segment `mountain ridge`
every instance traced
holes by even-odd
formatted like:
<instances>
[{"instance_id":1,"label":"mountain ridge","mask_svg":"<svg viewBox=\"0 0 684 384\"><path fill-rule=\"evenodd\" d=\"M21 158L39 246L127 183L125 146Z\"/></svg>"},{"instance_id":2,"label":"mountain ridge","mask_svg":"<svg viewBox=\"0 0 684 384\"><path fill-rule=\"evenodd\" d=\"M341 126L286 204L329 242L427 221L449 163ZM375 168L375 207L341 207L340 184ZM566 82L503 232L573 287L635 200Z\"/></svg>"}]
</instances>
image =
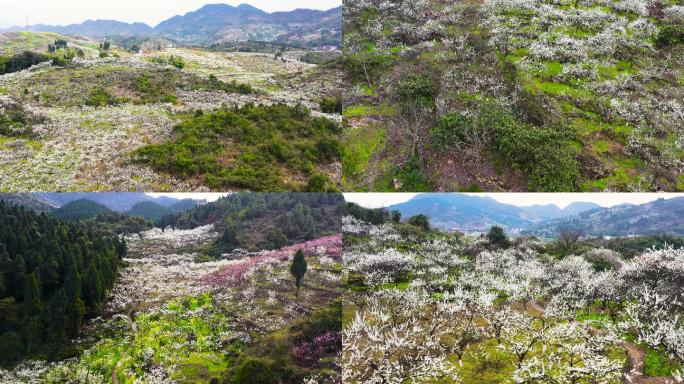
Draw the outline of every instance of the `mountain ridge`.
<instances>
[{"instance_id":1,"label":"mountain ridge","mask_svg":"<svg viewBox=\"0 0 684 384\"><path fill-rule=\"evenodd\" d=\"M101 204L114 211L121 213L128 211L137 204L144 202L151 202L162 206L168 208L188 200L189 199L178 199L166 196L154 197L145 193L125 193L104 192L100 193L40 193L32 194L33 196L57 207L60 207L76 200L89 200ZM195 200L196 204L202 203L204 201Z\"/></svg>"},{"instance_id":2,"label":"mountain ridge","mask_svg":"<svg viewBox=\"0 0 684 384\"><path fill-rule=\"evenodd\" d=\"M489 196L476 196L464 194L438 193L434 194L420 194L403 203L393 205L388 209L400 211L404 219L417 214L424 214L430 217L431 224L439 229L448 230L459 230L467 232L479 232L486 231L493 225L501 226L509 231L517 232L548 220L571 216L575 214L600 208L598 204L587 202L574 202L562 209L555 204L524 206L518 206L510 204L502 203Z\"/></svg>"},{"instance_id":3,"label":"mountain ridge","mask_svg":"<svg viewBox=\"0 0 684 384\"><path fill-rule=\"evenodd\" d=\"M285 43L308 45L326 45L331 42L338 46L341 39L342 17L342 6L324 10L300 8L289 11L280 11L269 13L246 3L236 6L220 3L212 3L181 15L175 15L153 26L140 22L129 23L110 19L90 19L80 23L65 25L38 24L25 27L15 26L7 28L0 28L0 32L14 32L21 31L58 33L68 35L80 35L99 38L108 37L138 37L155 36L169 38L185 43L206 45L229 41L271 41Z\"/></svg>"},{"instance_id":4,"label":"mountain ridge","mask_svg":"<svg viewBox=\"0 0 684 384\"><path fill-rule=\"evenodd\" d=\"M523 234L544 237L553 237L559 228L570 228L578 230L584 235L600 237L604 236L613 237L654 235L666 234L677 236L684 236L684 196L670 199L661 198L647 203L637 205L629 204L622 204L611 207L586 211L569 217L551 220L531 226L521 232Z\"/></svg>"},{"instance_id":5,"label":"mountain ridge","mask_svg":"<svg viewBox=\"0 0 684 384\"><path fill-rule=\"evenodd\" d=\"M662 198L642 204L620 204L610 207L605 207L589 202L575 202L562 209L553 204L525 206L520 207L499 202L488 196L483 197L460 194L422 194L414 197L408 201L390 206L388 210L397 210L406 218L419 214L427 215L434 227L443 230L456 230L466 232L487 232L492 225L502 226L509 234L547 238L552 238L557 235L559 228L567 228L577 230L584 236L599 237L618 237L655 235L666 234L676 236L684 236L684 197L666 199Z\"/></svg>"}]
</instances>

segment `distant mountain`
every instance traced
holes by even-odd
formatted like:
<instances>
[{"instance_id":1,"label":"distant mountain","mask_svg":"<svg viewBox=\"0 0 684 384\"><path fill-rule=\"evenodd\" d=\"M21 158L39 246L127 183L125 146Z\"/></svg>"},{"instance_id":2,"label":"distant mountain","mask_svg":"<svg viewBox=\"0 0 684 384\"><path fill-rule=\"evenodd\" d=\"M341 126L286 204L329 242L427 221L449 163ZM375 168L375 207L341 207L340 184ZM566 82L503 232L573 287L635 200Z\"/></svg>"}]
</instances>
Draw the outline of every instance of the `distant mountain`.
<instances>
[{"instance_id":1,"label":"distant mountain","mask_svg":"<svg viewBox=\"0 0 684 384\"><path fill-rule=\"evenodd\" d=\"M585 202L574 202L562 209L553 204L543 205L537 205L522 207L522 208L530 217L539 219L540 220L547 220L570 216L594 209L601 208L601 206L595 203Z\"/></svg>"},{"instance_id":2,"label":"distant mountain","mask_svg":"<svg viewBox=\"0 0 684 384\"><path fill-rule=\"evenodd\" d=\"M602 208L601 206L595 203L585 202L574 202L570 204L570 205L563 209L563 216L569 216L596 209Z\"/></svg>"},{"instance_id":3,"label":"distant mountain","mask_svg":"<svg viewBox=\"0 0 684 384\"><path fill-rule=\"evenodd\" d=\"M13 27L8 31L25 30L36 32L51 32L69 35L79 35L91 37L122 36L142 36L151 34L154 32L153 28L143 23L128 23L111 20L88 20L80 24L73 24L65 26L57 26L41 24L33 25L28 28L22 27Z\"/></svg>"},{"instance_id":4,"label":"distant mountain","mask_svg":"<svg viewBox=\"0 0 684 384\"><path fill-rule=\"evenodd\" d=\"M198 201L190 199L185 199L176 202L172 204L168 205L168 208L173 211L178 212L186 211L187 210L192 209L198 206Z\"/></svg>"},{"instance_id":5,"label":"distant mountain","mask_svg":"<svg viewBox=\"0 0 684 384\"><path fill-rule=\"evenodd\" d=\"M571 216L577 213L600 208L596 203L575 202L562 209L555 205L537 205L522 207L501 203L492 198L454 193L439 193L437 194L420 194L407 202L392 206L388 209L400 211L405 219L418 214L424 214L430 217L431 225L444 230L459 230L467 232L473 232L486 231L494 225L498 225L510 231L518 231L544 221Z\"/></svg>"},{"instance_id":6,"label":"distant mountain","mask_svg":"<svg viewBox=\"0 0 684 384\"><path fill-rule=\"evenodd\" d=\"M570 217L556 219L534 225L527 229L522 233L546 237L553 237L559 228L571 228L576 229L589 236L613 236L652 235L668 234L679 236L684 236L684 197L665 200L661 199L641 205L621 205L609 208L602 208L586 211Z\"/></svg>"},{"instance_id":7,"label":"distant mountain","mask_svg":"<svg viewBox=\"0 0 684 384\"><path fill-rule=\"evenodd\" d=\"M202 44L213 44L228 41L275 41L297 45L339 45L341 37L342 17L342 7L335 8L328 11L302 9L286 12L267 13L250 5L242 4L236 7L226 4L209 4L196 11L173 17L159 24L154 30L155 34L182 42Z\"/></svg>"},{"instance_id":8,"label":"distant mountain","mask_svg":"<svg viewBox=\"0 0 684 384\"><path fill-rule=\"evenodd\" d=\"M144 23L127 23L111 20L89 20L83 23L64 26L57 26L40 24L27 27L11 27L0 31L7 32L26 30L37 32L53 32L62 34L95 37L120 36L159 36L190 44L208 45L231 41L271 41L309 47L327 45L339 45L341 40L342 18L342 6L327 11L300 9L287 12L268 13L247 4L242 4L236 7L226 4L209 4L195 11L182 15L178 15L162 22L154 28Z\"/></svg>"},{"instance_id":9,"label":"distant mountain","mask_svg":"<svg viewBox=\"0 0 684 384\"><path fill-rule=\"evenodd\" d=\"M535 205L523 207L521 208L531 217L537 218L541 220L545 220L552 219L564 216L562 211L564 210L553 204L549 204L547 205Z\"/></svg>"},{"instance_id":10,"label":"distant mountain","mask_svg":"<svg viewBox=\"0 0 684 384\"><path fill-rule=\"evenodd\" d=\"M77 200L84 199L97 202L107 207L112 210L119 212L127 212L137 204L143 202L154 202L166 207L176 204L183 201L175 198L164 196L157 198L144 193L123 193L105 192L103 193L40 193L36 194L37 197L56 206L62 206L70 202Z\"/></svg>"},{"instance_id":11,"label":"distant mountain","mask_svg":"<svg viewBox=\"0 0 684 384\"><path fill-rule=\"evenodd\" d=\"M463 194L439 193L435 194L421 194L404 203L392 206L388 209L400 211L404 219L419 214L424 214L428 216L432 225L443 230L484 231L496 224L507 229L521 228L531 225L534 221L523 209L515 206L501 203L489 197L481 197Z\"/></svg>"},{"instance_id":12,"label":"distant mountain","mask_svg":"<svg viewBox=\"0 0 684 384\"><path fill-rule=\"evenodd\" d=\"M105 206L94 201L85 199L79 199L70 202L51 212L51 215L58 219L67 220L84 220L93 218L100 214L110 212L112 211Z\"/></svg>"},{"instance_id":13,"label":"distant mountain","mask_svg":"<svg viewBox=\"0 0 684 384\"><path fill-rule=\"evenodd\" d=\"M147 220L157 221L162 217L173 213L173 211L167 207L157 203L150 201L145 201L136 204L128 211L126 213L127 215L132 216L139 216L144 218Z\"/></svg>"},{"instance_id":14,"label":"distant mountain","mask_svg":"<svg viewBox=\"0 0 684 384\"><path fill-rule=\"evenodd\" d=\"M58 208L57 204L51 203L36 196L35 194L27 193L12 194L8 193L0 193L0 201L4 201L10 204L14 205L23 206L27 208L31 209L39 213L45 212L49 212Z\"/></svg>"}]
</instances>

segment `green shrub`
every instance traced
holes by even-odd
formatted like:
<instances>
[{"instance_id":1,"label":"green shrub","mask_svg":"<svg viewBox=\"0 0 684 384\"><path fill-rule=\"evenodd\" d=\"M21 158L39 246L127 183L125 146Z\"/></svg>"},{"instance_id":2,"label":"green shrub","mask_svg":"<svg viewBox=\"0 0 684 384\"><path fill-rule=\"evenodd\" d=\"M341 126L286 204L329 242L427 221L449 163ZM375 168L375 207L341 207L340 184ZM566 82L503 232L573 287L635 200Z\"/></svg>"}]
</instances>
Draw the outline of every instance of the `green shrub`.
<instances>
[{"instance_id":1,"label":"green shrub","mask_svg":"<svg viewBox=\"0 0 684 384\"><path fill-rule=\"evenodd\" d=\"M168 60L165 58L161 56L154 56L148 59L150 62L162 65L166 65L168 64Z\"/></svg>"},{"instance_id":2,"label":"green shrub","mask_svg":"<svg viewBox=\"0 0 684 384\"><path fill-rule=\"evenodd\" d=\"M391 67L397 62L397 58L393 56L378 53L370 48L358 53L352 53L344 55L343 63L346 73L351 76L355 82L366 82L375 83L380 74L387 68Z\"/></svg>"},{"instance_id":3,"label":"green shrub","mask_svg":"<svg viewBox=\"0 0 684 384\"><path fill-rule=\"evenodd\" d=\"M186 65L184 59L180 56L171 55L168 61L168 63L171 65L179 69L183 69Z\"/></svg>"},{"instance_id":4,"label":"green shrub","mask_svg":"<svg viewBox=\"0 0 684 384\"><path fill-rule=\"evenodd\" d=\"M326 97L322 99L319 104L321 111L325 113L333 113L342 114L342 102L341 97L337 96L338 97Z\"/></svg>"},{"instance_id":5,"label":"green shrub","mask_svg":"<svg viewBox=\"0 0 684 384\"><path fill-rule=\"evenodd\" d=\"M233 379L233 384L278 384L280 379L279 375L274 368L272 363L263 359L249 358L236 370Z\"/></svg>"},{"instance_id":6,"label":"green shrub","mask_svg":"<svg viewBox=\"0 0 684 384\"><path fill-rule=\"evenodd\" d=\"M50 57L46 55L39 53L28 51L24 51L24 52L16 54L10 57L4 56L0 56L0 74L12 73L24 70L40 63L49 61Z\"/></svg>"},{"instance_id":7,"label":"green shrub","mask_svg":"<svg viewBox=\"0 0 684 384\"><path fill-rule=\"evenodd\" d=\"M31 135L31 126L35 119L35 117L27 113L24 108L20 103L5 105L0 110L0 135L17 136Z\"/></svg>"},{"instance_id":8,"label":"green shrub","mask_svg":"<svg viewBox=\"0 0 684 384\"><path fill-rule=\"evenodd\" d=\"M430 109L435 107L435 98L438 92L437 86L432 78L421 74L409 74L402 77L393 89L393 97L403 106L410 106L426 108Z\"/></svg>"},{"instance_id":9,"label":"green shrub","mask_svg":"<svg viewBox=\"0 0 684 384\"><path fill-rule=\"evenodd\" d=\"M657 48L663 48L670 47L681 44L684 44L684 27L678 26L673 26L669 25L662 28L658 34L655 42Z\"/></svg>"},{"instance_id":10,"label":"green shrub","mask_svg":"<svg viewBox=\"0 0 684 384\"><path fill-rule=\"evenodd\" d=\"M526 173L529 179L530 189L541 192L572 191L577 189L576 181L579 176L579 164L576 158L578 154L577 148L573 146L566 134L562 130L546 127L523 126L514 128L508 127L499 128L495 132L495 148L506 162Z\"/></svg>"},{"instance_id":11,"label":"green shrub","mask_svg":"<svg viewBox=\"0 0 684 384\"><path fill-rule=\"evenodd\" d=\"M429 218L425 215L421 214L410 217L407 221L407 223L424 231L430 231L431 227L430 225Z\"/></svg>"},{"instance_id":12,"label":"green shrub","mask_svg":"<svg viewBox=\"0 0 684 384\"><path fill-rule=\"evenodd\" d=\"M487 238L490 244L498 248L506 249L510 247L510 241L501 227L497 226L493 226L487 234Z\"/></svg>"},{"instance_id":13,"label":"green shrub","mask_svg":"<svg viewBox=\"0 0 684 384\"><path fill-rule=\"evenodd\" d=\"M109 53L104 51L103 51L99 53L99 57L101 58L105 58L109 57Z\"/></svg>"},{"instance_id":14,"label":"green shrub","mask_svg":"<svg viewBox=\"0 0 684 384\"><path fill-rule=\"evenodd\" d=\"M411 157L407 163L402 167L395 167L393 176L401 181L402 185L399 189L403 191L426 192L430 191L431 189L424 179L420 167L420 163L418 157Z\"/></svg>"},{"instance_id":15,"label":"green shrub","mask_svg":"<svg viewBox=\"0 0 684 384\"><path fill-rule=\"evenodd\" d=\"M175 103L177 99L176 95L174 93L174 86L172 82L164 77L163 73L157 76L152 76L149 74L143 74L134 79L133 84L133 88L139 96L139 103L144 104L160 102Z\"/></svg>"},{"instance_id":16,"label":"green shrub","mask_svg":"<svg viewBox=\"0 0 684 384\"><path fill-rule=\"evenodd\" d=\"M0 113L0 134L5 135L13 135L15 131L21 130L25 126L26 122L24 118L21 114L16 111L4 111Z\"/></svg>"},{"instance_id":17,"label":"green shrub","mask_svg":"<svg viewBox=\"0 0 684 384\"><path fill-rule=\"evenodd\" d=\"M122 100L117 99L112 95L105 89L101 87L96 87L98 88L93 89L88 97L84 103L89 106L100 107L106 107L104 106L119 104Z\"/></svg>"},{"instance_id":18,"label":"green shrub","mask_svg":"<svg viewBox=\"0 0 684 384\"><path fill-rule=\"evenodd\" d=\"M434 144L440 149L445 149L451 146L457 141L466 141L469 134L476 126L473 123L471 119L457 112L443 115L431 132L431 137Z\"/></svg>"},{"instance_id":19,"label":"green shrub","mask_svg":"<svg viewBox=\"0 0 684 384\"><path fill-rule=\"evenodd\" d=\"M283 172L311 177L309 188L320 188L321 180L312 176L314 165L324 161L334 161L339 158L339 144L336 137L339 127L328 119L312 117L309 111L299 106L295 107L280 104L269 106L247 105L239 109L225 107L210 113L198 114L175 126L175 139L168 143L145 146L133 154L133 160L184 178L203 177L207 186L216 189L237 187L256 191L263 190L290 190L297 187L286 182Z\"/></svg>"},{"instance_id":20,"label":"green shrub","mask_svg":"<svg viewBox=\"0 0 684 384\"><path fill-rule=\"evenodd\" d=\"M306 340L311 340L326 333L340 331L342 328L342 303L340 300L336 300L327 307L314 312L306 322L302 325L302 338Z\"/></svg>"},{"instance_id":21,"label":"green shrub","mask_svg":"<svg viewBox=\"0 0 684 384\"><path fill-rule=\"evenodd\" d=\"M56 55L52 56L52 65L57 66L64 67L68 65L69 63L69 61L63 56L59 55Z\"/></svg>"},{"instance_id":22,"label":"green shrub","mask_svg":"<svg viewBox=\"0 0 684 384\"><path fill-rule=\"evenodd\" d=\"M577 189L576 181L579 176L579 164L577 160L578 151L572 142L571 130L558 126L539 127L522 123L516 119L510 110L493 102L486 102L481 105L475 118L470 119L457 113L444 115L432 131L432 138L438 147L444 148L461 139L468 146L468 139L477 138L489 142L502 162L528 175L530 189L537 191L571 191Z\"/></svg>"},{"instance_id":23,"label":"green shrub","mask_svg":"<svg viewBox=\"0 0 684 384\"><path fill-rule=\"evenodd\" d=\"M326 192L329 190L328 185L329 180L326 176L319 174L313 174L308 180L307 185L305 189L306 192Z\"/></svg>"},{"instance_id":24,"label":"green shrub","mask_svg":"<svg viewBox=\"0 0 684 384\"><path fill-rule=\"evenodd\" d=\"M211 74L209 77L209 83L211 89L221 90L228 93L249 94L255 93L254 89L251 85L244 83L238 83L234 80L227 83L222 81L218 79L215 75Z\"/></svg>"},{"instance_id":25,"label":"green shrub","mask_svg":"<svg viewBox=\"0 0 684 384\"><path fill-rule=\"evenodd\" d=\"M401 223L396 225L396 228L402 237L417 237L422 236L426 233L419 227L406 223Z\"/></svg>"}]
</instances>

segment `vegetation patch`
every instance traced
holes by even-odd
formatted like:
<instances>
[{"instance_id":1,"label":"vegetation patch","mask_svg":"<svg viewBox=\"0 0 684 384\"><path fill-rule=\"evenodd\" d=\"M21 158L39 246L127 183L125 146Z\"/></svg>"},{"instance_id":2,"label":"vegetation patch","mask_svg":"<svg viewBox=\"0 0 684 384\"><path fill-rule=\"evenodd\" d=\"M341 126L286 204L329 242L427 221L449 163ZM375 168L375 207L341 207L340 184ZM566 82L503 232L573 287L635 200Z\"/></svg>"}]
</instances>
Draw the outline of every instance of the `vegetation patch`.
<instances>
[{"instance_id":1,"label":"vegetation patch","mask_svg":"<svg viewBox=\"0 0 684 384\"><path fill-rule=\"evenodd\" d=\"M134 161L151 166L155 169L185 178L201 177L204 184L212 188L242 188L257 191L303 189L307 179L313 175L317 164L326 164L339 159L339 143L335 135L340 131L337 124L325 118L312 117L308 110L301 106L291 107L281 104L270 106L250 105L240 108L223 108L211 113L199 113L174 128L175 137L173 142L145 146L133 154Z\"/></svg>"}]
</instances>

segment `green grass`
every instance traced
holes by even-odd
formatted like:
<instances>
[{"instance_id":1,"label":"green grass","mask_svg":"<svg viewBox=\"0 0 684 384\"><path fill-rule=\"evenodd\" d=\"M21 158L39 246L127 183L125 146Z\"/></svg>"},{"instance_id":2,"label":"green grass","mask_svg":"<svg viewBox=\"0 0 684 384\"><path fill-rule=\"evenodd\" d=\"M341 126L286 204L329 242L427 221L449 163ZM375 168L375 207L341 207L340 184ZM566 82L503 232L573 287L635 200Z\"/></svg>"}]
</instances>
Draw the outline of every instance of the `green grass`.
<instances>
[{"instance_id":1,"label":"green grass","mask_svg":"<svg viewBox=\"0 0 684 384\"><path fill-rule=\"evenodd\" d=\"M608 323L611 322L610 315L597 312L580 311L575 318L578 321L587 322L596 328L601 329L604 323Z\"/></svg>"},{"instance_id":2,"label":"green grass","mask_svg":"<svg viewBox=\"0 0 684 384\"><path fill-rule=\"evenodd\" d=\"M596 142L592 143L592 146L597 152L601 153L609 151L609 143L608 143L605 141L594 141Z\"/></svg>"},{"instance_id":3,"label":"green grass","mask_svg":"<svg viewBox=\"0 0 684 384\"><path fill-rule=\"evenodd\" d=\"M349 107L343 112L343 116L347 118L354 118L370 116L384 116L389 117L394 116L398 113L396 107L385 104L380 106L362 105L357 105Z\"/></svg>"},{"instance_id":4,"label":"green grass","mask_svg":"<svg viewBox=\"0 0 684 384\"><path fill-rule=\"evenodd\" d=\"M360 86L361 90L361 94L364 96L376 97L377 95L377 91L375 86L370 87L366 84L361 84Z\"/></svg>"},{"instance_id":5,"label":"green grass","mask_svg":"<svg viewBox=\"0 0 684 384\"><path fill-rule=\"evenodd\" d=\"M568 97L582 99L591 99L596 96L590 91L576 88L566 84L546 81L536 81L536 80L532 83L540 90L545 93L553 96Z\"/></svg>"},{"instance_id":6,"label":"green grass","mask_svg":"<svg viewBox=\"0 0 684 384\"><path fill-rule=\"evenodd\" d=\"M576 130L579 135L586 136L596 132L599 132L604 130L626 135L632 132L634 128L630 125L617 123L608 123L601 121L597 118L593 119L581 118L572 119L572 125Z\"/></svg>"},{"instance_id":7,"label":"green grass","mask_svg":"<svg viewBox=\"0 0 684 384\"><path fill-rule=\"evenodd\" d=\"M464 355L460 366L455 356L450 360L456 368L460 376L459 384L478 384L482 383L495 384L499 384L510 383L514 368L513 362L513 357L497 348L497 342L493 339L489 339L479 344L471 350L478 348L484 353L488 355L488 359L483 359L479 356L471 352Z\"/></svg>"},{"instance_id":8,"label":"green grass","mask_svg":"<svg viewBox=\"0 0 684 384\"><path fill-rule=\"evenodd\" d=\"M394 289L401 290L403 291L408 289L410 285L411 281L406 281L402 282L392 283L383 284L378 287L379 290L390 289Z\"/></svg>"},{"instance_id":9,"label":"green grass","mask_svg":"<svg viewBox=\"0 0 684 384\"><path fill-rule=\"evenodd\" d=\"M627 61L620 61L614 65L610 66L600 66L597 68L600 75L602 79L613 79L617 77L622 74L631 74L636 73L632 63Z\"/></svg>"},{"instance_id":10,"label":"green grass","mask_svg":"<svg viewBox=\"0 0 684 384\"><path fill-rule=\"evenodd\" d=\"M647 376L657 377L662 376L671 376L673 373L682 369L682 364L671 360L665 352L642 345L645 352L644 374Z\"/></svg>"},{"instance_id":11,"label":"green grass","mask_svg":"<svg viewBox=\"0 0 684 384\"><path fill-rule=\"evenodd\" d=\"M348 179L354 179L366 170L369 162L376 150L381 146L385 139L385 130L380 126L372 124L371 124L351 130L346 130L345 137L343 140L342 161L343 167L343 176Z\"/></svg>"},{"instance_id":12,"label":"green grass","mask_svg":"<svg viewBox=\"0 0 684 384\"><path fill-rule=\"evenodd\" d=\"M559 62L554 62L556 61L552 62L547 62L545 63L545 67L541 74L540 75L545 78L550 78L561 74L563 70L563 65Z\"/></svg>"}]
</instances>

